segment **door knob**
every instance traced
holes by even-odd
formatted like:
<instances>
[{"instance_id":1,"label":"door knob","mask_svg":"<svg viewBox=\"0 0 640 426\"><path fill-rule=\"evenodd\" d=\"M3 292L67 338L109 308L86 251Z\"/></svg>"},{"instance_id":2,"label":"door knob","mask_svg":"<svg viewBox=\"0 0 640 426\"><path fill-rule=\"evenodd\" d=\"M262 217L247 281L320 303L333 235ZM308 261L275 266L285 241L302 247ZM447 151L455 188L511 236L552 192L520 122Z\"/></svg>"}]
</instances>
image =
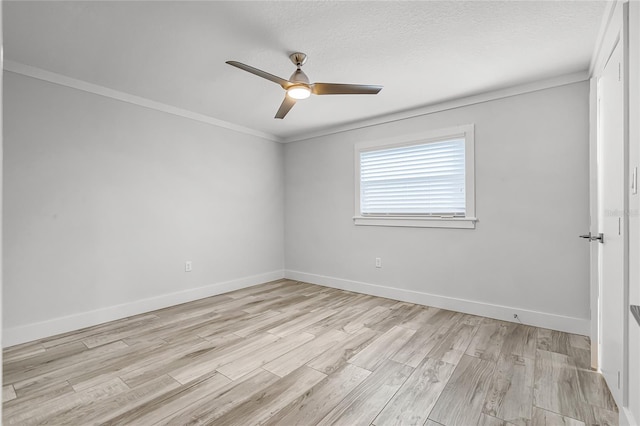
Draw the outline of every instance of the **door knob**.
<instances>
[{"instance_id":1,"label":"door knob","mask_svg":"<svg viewBox=\"0 0 640 426\"><path fill-rule=\"evenodd\" d=\"M593 241L599 241L600 243L604 243L604 237L603 233L599 233L597 236L593 235L589 232L588 234L578 236L581 238L587 239L592 242Z\"/></svg>"}]
</instances>

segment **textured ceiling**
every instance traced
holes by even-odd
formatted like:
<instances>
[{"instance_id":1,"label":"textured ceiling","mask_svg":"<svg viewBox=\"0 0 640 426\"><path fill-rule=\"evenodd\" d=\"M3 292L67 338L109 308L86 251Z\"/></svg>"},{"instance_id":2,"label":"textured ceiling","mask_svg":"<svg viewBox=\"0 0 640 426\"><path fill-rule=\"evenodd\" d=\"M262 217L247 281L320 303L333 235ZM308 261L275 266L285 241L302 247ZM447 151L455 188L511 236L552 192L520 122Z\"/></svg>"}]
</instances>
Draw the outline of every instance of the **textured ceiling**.
<instances>
[{"instance_id":1,"label":"textured ceiling","mask_svg":"<svg viewBox=\"0 0 640 426\"><path fill-rule=\"evenodd\" d=\"M310 2L190 2L150 1L27 2L3 2L5 59L32 66L202 114L284 138L295 138L299 135L456 98L588 69L606 2L584 1L536 1ZM377 96L314 96L298 103L284 120L272 119L285 94L279 86L223 63L234 59L288 79L294 68L287 55L296 50L309 54L304 70L312 81L384 85L384 89Z\"/></svg>"}]
</instances>

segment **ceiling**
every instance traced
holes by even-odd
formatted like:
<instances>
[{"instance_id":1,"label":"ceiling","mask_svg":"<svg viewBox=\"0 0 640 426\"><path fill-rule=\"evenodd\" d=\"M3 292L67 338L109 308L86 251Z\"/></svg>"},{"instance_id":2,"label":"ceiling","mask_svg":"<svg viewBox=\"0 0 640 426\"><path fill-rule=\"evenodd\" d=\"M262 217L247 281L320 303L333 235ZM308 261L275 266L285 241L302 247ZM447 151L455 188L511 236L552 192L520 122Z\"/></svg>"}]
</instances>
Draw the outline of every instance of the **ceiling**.
<instances>
[{"instance_id":1,"label":"ceiling","mask_svg":"<svg viewBox=\"0 0 640 426\"><path fill-rule=\"evenodd\" d=\"M605 7L604 1L377 1L373 2L319 1L278 2L92 1L3 2L5 59L167 104L289 140L368 119L454 99L588 69ZM310 55L304 69L311 81L384 85L379 95L313 96L297 103L284 120L273 119L285 92L276 84L227 65L226 60L240 61L287 79L295 69L287 56L296 50Z\"/></svg>"}]
</instances>

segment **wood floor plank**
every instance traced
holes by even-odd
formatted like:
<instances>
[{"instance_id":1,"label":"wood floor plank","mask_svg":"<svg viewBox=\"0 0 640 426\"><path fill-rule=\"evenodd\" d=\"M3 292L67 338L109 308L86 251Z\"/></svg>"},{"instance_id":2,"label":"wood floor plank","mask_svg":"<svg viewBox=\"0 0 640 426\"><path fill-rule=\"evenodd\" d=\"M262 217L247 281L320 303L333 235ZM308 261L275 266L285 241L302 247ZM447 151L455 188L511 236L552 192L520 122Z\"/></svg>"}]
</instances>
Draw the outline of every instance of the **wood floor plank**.
<instances>
[{"instance_id":1,"label":"wood floor plank","mask_svg":"<svg viewBox=\"0 0 640 426\"><path fill-rule=\"evenodd\" d=\"M138 342L141 340L147 340L154 337L168 341L178 335L209 335L218 330L223 329L230 324L235 324L235 321L244 319L247 314L241 311L235 311L217 312L209 311L199 315L181 319L181 321L177 321L166 318L145 328L141 328L134 333L130 333L126 338L127 341Z\"/></svg>"},{"instance_id":2,"label":"wood floor plank","mask_svg":"<svg viewBox=\"0 0 640 426\"><path fill-rule=\"evenodd\" d=\"M438 359L451 364L456 364L460 361L478 328L478 324L471 324L466 322L470 317L467 315L459 317L459 321L452 324L448 322L438 330L438 332L432 336L433 342L429 344L433 346L427 355L429 358Z\"/></svg>"},{"instance_id":3,"label":"wood floor plank","mask_svg":"<svg viewBox=\"0 0 640 426\"><path fill-rule=\"evenodd\" d=\"M143 326L153 322L159 318L154 314L143 314L133 317L114 321L106 324L102 324L46 338L40 341L45 348L49 349L63 344L80 341L89 336L96 336L106 334L116 333L123 328L130 329ZM114 339L113 341L120 339Z\"/></svg>"},{"instance_id":4,"label":"wood floor plank","mask_svg":"<svg viewBox=\"0 0 640 426\"><path fill-rule=\"evenodd\" d=\"M430 413L453 372L456 366L442 361L426 358L417 367L382 411L375 419L373 423L377 426L388 425L420 425L426 422Z\"/></svg>"},{"instance_id":5,"label":"wood floor plank","mask_svg":"<svg viewBox=\"0 0 640 426\"><path fill-rule=\"evenodd\" d=\"M354 308L369 310L376 307L383 307L389 309L394 305L398 303L398 301L390 299L373 296L364 294L362 298L360 298L353 303Z\"/></svg>"},{"instance_id":6,"label":"wood floor plank","mask_svg":"<svg viewBox=\"0 0 640 426\"><path fill-rule=\"evenodd\" d=\"M69 383L65 381L59 381L48 384L48 386L42 387L37 390L33 390L26 395L21 395L16 392L17 398L3 403L3 410L2 414L4 418L14 417L22 414L32 412L33 407L38 407L43 404L67 394L71 394L75 392Z\"/></svg>"},{"instance_id":7,"label":"wood floor plank","mask_svg":"<svg viewBox=\"0 0 640 426\"><path fill-rule=\"evenodd\" d=\"M537 334L537 349L547 351L559 353L565 355L569 355L569 349L570 345L569 340L569 334L558 331L545 329L538 329Z\"/></svg>"},{"instance_id":8,"label":"wood floor plank","mask_svg":"<svg viewBox=\"0 0 640 426\"><path fill-rule=\"evenodd\" d=\"M173 318L177 315L187 318L200 315L204 312L214 310L217 305L230 301L232 299L229 295L232 293L227 293L180 304L167 307L152 312L150 313L161 319L168 318Z\"/></svg>"},{"instance_id":9,"label":"wood floor plank","mask_svg":"<svg viewBox=\"0 0 640 426\"><path fill-rule=\"evenodd\" d=\"M229 346L238 345L243 339L234 335L225 335L216 340L198 340L186 341L175 344L170 347L167 344L158 355L144 358L135 363L131 363L118 370L118 375L129 387L136 387L148 382L156 378L175 371L180 368L191 366L194 361L218 352Z\"/></svg>"},{"instance_id":10,"label":"wood floor plank","mask_svg":"<svg viewBox=\"0 0 640 426\"><path fill-rule=\"evenodd\" d=\"M461 320L465 315L461 313L442 309L439 309L434 315L430 317L426 320L426 324L429 325L440 328L441 327L451 327L455 323Z\"/></svg>"},{"instance_id":11,"label":"wood floor plank","mask_svg":"<svg viewBox=\"0 0 640 426\"><path fill-rule=\"evenodd\" d=\"M216 419L215 424L219 426L251 425L262 424L301 395L326 378L326 375L306 366L304 366L274 383L264 391L254 396L226 413L222 416Z\"/></svg>"},{"instance_id":12,"label":"wood floor plank","mask_svg":"<svg viewBox=\"0 0 640 426\"><path fill-rule=\"evenodd\" d=\"M330 375L278 412L268 420L267 425L297 425L304 426L317 424L324 417L354 389L359 385L369 376L371 372L351 364L344 364L341 368Z\"/></svg>"},{"instance_id":13,"label":"wood floor plank","mask_svg":"<svg viewBox=\"0 0 640 426\"><path fill-rule=\"evenodd\" d=\"M513 426L513 424L501 419L482 413L479 420L478 426Z\"/></svg>"},{"instance_id":14,"label":"wood floor plank","mask_svg":"<svg viewBox=\"0 0 640 426\"><path fill-rule=\"evenodd\" d=\"M196 403L202 399L210 396L221 389L228 386L232 381L221 374L215 373L201 380L199 379L191 383L171 389L167 392L163 392L151 399L146 403L133 406L127 405L127 410L117 415L113 415L104 422L115 425L128 424L151 425L162 421L175 413L184 407Z\"/></svg>"},{"instance_id":15,"label":"wood floor plank","mask_svg":"<svg viewBox=\"0 0 640 426\"><path fill-rule=\"evenodd\" d=\"M354 333L363 328L371 328L370 325L375 324L380 321L388 315L389 311L388 307L382 306L375 306L371 309L361 308L360 309L363 313L353 319L343 326L343 330L348 333Z\"/></svg>"},{"instance_id":16,"label":"wood floor plank","mask_svg":"<svg viewBox=\"0 0 640 426\"><path fill-rule=\"evenodd\" d=\"M279 313L278 314L260 322L250 324L238 329L234 331L234 334L245 337L257 334L263 332L290 321L292 321L304 314L304 312L294 311L293 312L287 311L286 312L274 311Z\"/></svg>"},{"instance_id":17,"label":"wood floor plank","mask_svg":"<svg viewBox=\"0 0 640 426\"><path fill-rule=\"evenodd\" d=\"M53 424L60 424L60 421L51 423L53 419L66 412L77 409L91 403L97 403L112 396L123 393L128 391L129 389L120 379L116 378L111 381L96 387L88 389L79 393L75 393L65 394L49 400L22 412L9 414L3 411L3 425L32 425L44 423L46 421Z\"/></svg>"},{"instance_id":18,"label":"wood floor plank","mask_svg":"<svg viewBox=\"0 0 640 426\"><path fill-rule=\"evenodd\" d=\"M251 314L245 313L238 317L232 319L231 321L225 320L225 323L222 327L218 325L201 327L198 331L194 331L198 336L205 339L216 338L221 334L228 335L244 328L263 323L271 318L279 316L281 313L277 311L268 310L265 312Z\"/></svg>"},{"instance_id":19,"label":"wood floor plank","mask_svg":"<svg viewBox=\"0 0 640 426\"><path fill-rule=\"evenodd\" d=\"M92 386L98 382L110 380L142 366L150 366L161 360L166 360L185 352L196 351L210 343L205 340L196 337L179 345L169 344L162 340L155 340L130 346L119 351L115 351L77 365L75 369L65 372L65 376L68 382L77 390Z\"/></svg>"},{"instance_id":20,"label":"wood floor plank","mask_svg":"<svg viewBox=\"0 0 640 426\"><path fill-rule=\"evenodd\" d=\"M339 330L331 330L313 339L284 354L263 366L264 369L282 377L287 375L303 365L317 357L321 357L324 352L346 340L349 335Z\"/></svg>"},{"instance_id":21,"label":"wood floor plank","mask_svg":"<svg viewBox=\"0 0 640 426\"><path fill-rule=\"evenodd\" d=\"M574 347L586 350L590 350L591 348L590 341L589 337L573 334L569 334L569 344Z\"/></svg>"},{"instance_id":22,"label":"wood floor plank","mask_svg":"<svg viewBox=\"0 0 640 426\"><path fill-rule=\"evenodd\" d=\"M501 352L504 341L509 329L508 323L487 318L484 318L466 350L466 354L477 357L481 359L496 362Z\"/></svg>"},{"instance_id":23,"label":"wood floor plank","mask_svg":"<svg viewBox=\"0 0 640 426\"><path fill-rule=\"evenodd\" d=\"M271 294L274 290L285 287L289 287L296 284L292 280L283 279L278 280L266 283L256 286L252 286L247 288L234 291L226 294L233 299L237 299L248 296L253 296L261 294Z\"/></svg>"},{"instance_id":24,"label":"wood floor plank","mask_svg":"<svg viewBox=\"0 0 640 426\"><path fill-rule=\"evenodd\" d=\"M533 416L531 426L585 426L584 422L568 417L563 416L537 407L533 407Z\"/></svg>"},{"instance_id":25,"label":"wood floor plank","mask_svg":"<svg viewBox=\"0 0 640 426\"><path fill-rule=\"evenodd\" d=\"M130 345L138 343L142 341L147 342L153 340L157 340L164 339L184 329L188 330L190 326L205 324L210 321L216 321L222 316L208 311L197 315L185 315L179 314L182 320L178 322L170 317L164 317L149 321L136 327L121 327L111 335L106 331L94 336L87 336L81 341L89 347L95 347L119 340L126 340Z\"/></svg>"},{"instance_id":26,"label":"wood floor plank","mask_svg":"<svg viewBox=\"0 0 640 426\"><path fill-rule=\"evenodd\" d=\"M365 296L362 294L339 289L332 289L334 297L327 303L327 307L334 309L338 309L347 307L355 309L364 309L361 307L356 307L356 301L361 299Z\"/></svg>"},{"instance_id":27,"label":"wood floor plank","mask_svg":"<svg viewBox=\"0 0 640 426\"><path fill-rule=\"evenodd\" d=\"M569 334L569 345L568 350L569 354L573 359L577 367L582 369L591 370L591 352L590 339L586 336L581 336L573 334Z\"/></svg>"},{"instance_id":28,"label":"wood floor plank","mask_svg":"<svg viewBox=\"0 0 640 426\"><path fill-rule=\"evenodd\" d=\"M305 283L301 281L297 281L298 286L308 286L308 290L304 291L303 294L310 296L321 294L333 294L336 289L334 289L314 284Z\"/></svg>"},{"instance_id":29,"label":"wood floor plank","mask_svg":"<svg viewBox=\"0 0 640 426\"><path fill-rule=\"evenodd\" d=\"M236 381L211 394L206 397L186 405L182 408L154 424L170 425L177 426L215 424L216 419L249 400L265 394L265 389L272 385L281 378L263 369L256 369L256 370Z\"/></svg>"},{"instance_id":30,"label":"wood floor plank","mask_svg":"<svg viewBox=\"0 0 640 426\"><path fill-rule=\"evenodd\" d=\"M426 358L428 353L435 347L439 340L431 338L438 332L438 328L430 325L424 325L415 332L411 337L391 358L393 360L415 368Z\"/></svg>"},{"instance_id":31,"label":"wood floor plank","mask_svg":"<svg viewBox=\"0 0 640 426\"><path fill-rule=\"evenodd\" d=\"M332 409L318 424L319 426L330 425L344 425L348 426L359 425L369 425L407 379L414 370L410 367L393 361L387 360L375 371L371 374Z\"/></svg>"},{"instance_id":32,"label":"wood floor plank","mask_svg":"<svg viewBox=\"0 0 640 426\"><path fill-rule=\"evenodd\" d=\"M401 326L404 328L409 328L404 326L405 323L410 323L418 314L421 310L420 308L413 304L402 302L397 306L393 306L387 310L386 315L380 317L378 321L367 325L367 327L377 331L385 332L394 326ZM415 327L411 328L415 330Z\"/></svg>"},{"instance_id":33,"label":"wood floor plank","mask_svg":"<svg viewBox=\"0 0 640 426\"><path fill-rule=\"evenodd\" d=\"M90 334L83 338L81 341L87 348L93 348L117 341L121 341L125 338L142 333L146 333L153 328L158 327L162 324L162 320L160 320L154 315L149 315L146 321L133 324L123 324L118 328L111 330L104 330L103 332L96 334ZM171 321L170 325L174 325Z\"/></svg>"},{"instance_id":34,"label":"wood floor plank","mask_svg":"<svg viewBox=\"0 0 640 426\"><path fill-rule=\"evenodd\" d=\"M182 341L178 344L169 344L161 340L137 344L108 357L97 360L94 364L86 363L75 371L65 373L68 382L73 385L77 391L111 379L115 377L125 376L130 372L141 369L152 369L159 364L168 362L191 353L199 353L213 344L196 336L189 340ZM165 373L145 378L149 381Z\"/></svg>"},{"instance_id":35,"label":"wood floor plank","mask_svg":"<svg viewBox=\"0 0 640 426\"><path fill-rule=\"evenodd\" d=\"M261 302L261 298L251 295L237 299L232 299L216 305L213 314L221 314L228 311L231 312L238 312L257 303Z\"/></svg>"},{"instance_id":36,"label":"wood floor plank","mask_svg":"<svg viewBox=\"0 0 640 426\"><path fill-rule=\"evenodd\" d=\"M589 413L585 417L585 423L590 425L611 426L618 426L619 415L617 410L615 411L608 410L600 407L584 404L583 407L583 412Z\"/></svg>"},{"instance_id":37,"label":"wood floor plank","mask_svg":"<svg viewBox=\"0 0 640 426\"><path fill-rule=\"evenodd\" d=\"M612 411L599 407L591 405L585 402L576 403L575 411L578 413L576 418L588 425L595 426L612 426L617 425L619 416L617 411Z\"/></svg>"},{"instance_id":38,"label":"wood floor plank","mask_svg":"<svg viewBox=\"0 0 640 426\"><path fill-rule=\"evenodd\" d=\"M535 327L533 327L521 324L509 324L509 329L505 337L501 352L503 354L509 354L532 359L535 359L537 347L537 331Z\"/></svg>"},{"instance_id":39,"label":"wood floor plank","mask_svg":"<svg viewBox=\"0 0 640 426\"><path fill-rule=\"evenodd\" d=\"M17 377L23 379L27 377L35 377L49 371L53 371L63 366L71 364L70 357L79 358L78 355L88 350L86 346L80 342L71 342L51 349L28 358L15 361L9 361L3 365L3 383L13 383L17 381Z\"/></svg>"},{"instance_id":40,"label":"wood floor plank","mask_svg":"<svg viewBox=\"0 0 640 426\"><path fill-rule=\"evenodd\" d=\"M453 374L442 393L438 401L429 415L430 419L448 426L464 426L473 425L478 423L487 393L489 389L495 366L494 363L469 356L464 354Z\"/></svg>"},{"instance_id":41,"label":"wood floor plank","mask_svg":"<svg viewBox=\"0 0 640 426\"><path fill-rule=\"evenodd\" d=\"M312 310L323 303L323 301L328 299L332 296L328 293L320 293L313 295L306 295L304 299L299 301L295 303L285 305L279 310L286 311L305 311Z\"/></svg>"},{"instance_id":42,"label":"wood floor plank","mask_svg":"<svg viewBox=\"0 0 640 426\"><path fill-rule=\"evenodd\" d=\"M143 385L142 386L112 395L102 400L97 404L89 400L84 404L77 404L71 409L65 410L50 418L51 424L77 424L78 419L81 415L83 424L103 424L108 423L110 419L117 417L123 413L131 410L135 410L161 395L179 387L178 383L170 377L165 375Z\"/></svg>"},{"instance_id":43,"label":"wood floor plank","mask_svg":"<svg viewBox=\"0 0 640 426\"><path fill-rule=\"evenodd\" d=\"M397 326L395 326L387 332L381 335L368 346L348 361L351 363L367 369L373 371L386 360L391 357L403 346L404 346L416 331Z\"/></svg>"},{"instance_id":44,"label":"wood floor plank","mask_svg":"<svg viewBox=\"0 0 640 426\"><path fill-rule=\"evenodd\" d=\"M4 403L13 400L17 398L17 396L14 389L12 385L7 385L2 387L2 402Z\"/></svg>"},{"instance_id":45,"label":"wood floor plank","mask_svg":"<svg viewBox=\"0 0 640 426\"><path fill-rule=\"evenodd\" d=\"M295 333L279 339L271 344L265 346L262 350L247 354L243 356L237 356L233 361L223 364L216 370L233 380L236 380L246 374L298 348L306 343L314 340L315 336L308 333Z\"/></svg>"},{"instance_id":46,"label":"wood floor plank","mask_svg":"<svg viewBox=\"0 0 640 426\"><path fill-rule=\"evenodd\" d=\"M282 337L283 337L301 330L323 319L335 314L336 310L325 309L313 311L296 318L295 321L289 321L267 331L270 333Z\"/></svg>"},{"instance_id":47,"label":"wood floor plank","mask_svg":"<svg viewBox=\"0 0 640 426\"><path fill-rule=\"evenodd\" d=\"M35 389L36 391L47 383L55 382L61 378L67 380L73 375L77 375L89 370L94 369L96 361L107 360L111 359L116 354L128 353L132 348L121 342L113 342L113 343L87 350L52 361L42 364L38 364L15 375L4 378L4 383L13 383L15 389L19 396L21 393L26 394Z\"/></svg>"},{"instance_id":48,"label":"wood floor plank","mask_svg":"<svg viewBox=\"0 0 640 426\"><path fill-rule=\"evenodd\" d=\"M408 318L403 319L399 325L406 328L417 330L426 325L428 325L428 321L441 310L437 308L415 305L417 310L416 314Z\"/></svg>"},{"instance_id":49,"label":"wood floor plank","mask_svg":"<svg viewBox=\"0 0 640 426\"><path fill-rule=\"evenodd\" d=\"M307 363L307 365L326 374L330 374L342 367L350 359L370 344L373 340L379 336L378 332L366 328L362 328L353 334L347 339L340 343L335 345L328 350L318 356Z\"/></svg>"},{"instance_id":50,"label":"wood floor plank","mask_svg":"<svg viewBox=\"0 0 640 426\"><path fill-rule=\"evenodd\" d=\"M568 351L569 351L569 355L575 363L579 369L583 369L589 371L595 371L591 367L591 351L586 349L578 348L573 346L569 346Z\"/></svg>"},{"instance_id":51,"label":"wood floor plank","mask_svg":"<svg viewBox=\"0 0 640 426\"><path fill-rule=\"evenodd\" d=\"M18 345L8 348L3 351L3 364L8 365L13 362L21 360L27 358L32 358L39 354L41 354L47 350L42 343L36 342L31 342L26 344Z\"/></svg>"},{"instance_id":52,"label":"wood floor plank","mask_svg":"<svg viewBox=\"0 0 640 426\"><path fill-rule=\"evenodd\" d=\"M577 368L578 381L580 386L580 394L588 404L596 407L600 407L610 411L617 411L617 406L602 375L596 372L584 369Z\"/></svg>"},{"instance_id":53,"label":"wood floor plank","mask_svg":"<svg viewBox=\"0 0 640 426\"><path fill-rule=\"evenodd\" d=\"M196 379L201 376L207 375L223 365L230 363L237 359L248 355L252 355L261 351L270 344L276 342L279 338L273 334L264 333L219 350L206 353L196 356L191 364L179 367L175 370L167 373L182 384L186 384Z\"/></svg>"},{"instance_id":54,"label":"wood floor plank","mask_svg":"<svg viewBox=\"0 0 640 426\"><path fill-rule=\"evenodd\" d=\"M291 304L306 300L307 296L296 294L295 293L291 294L283 292L281 296L266 298L260 302L243 308L243 312L248 313L264 312L266 309L282 312L288 308Z\"/></svg>"},{"instance_id":55,"label":"wood floor plank","mask_svg":"<svg viewBox=\"0 0 640 426\"><path fill-rule=\"evenodd\" d=\"M584 419L582 406L583 398L580 394L580 387L577 370L568 356L558 353L538 349L536 358L534 396L534 405L543 409L576 419ZM546 343L543 347L551 347Z\"/></svg>"},{"instance_id":56,"label":"wood floor plank","mask_svg":"<svg viewBox=\"0 0 640 426\"><path fill-rule=\"evenodd\" d=\"M501 354L497 364L491 387L485 399L483 413L506 421L515 425L527 426L531 421L532 416L534 373L535 364L533 359L512 355Z\"/></svg>"},{"instance_id":57,"label":"wood floor plank","mask_svg":"<svg viewBox=\"0 0 640 426\"><path fill-rule=\"evenodd\" d=\"M366 296L362 294L350 292L344 290L340 290L336 293L336 297L332 300L331 300L327 306L331 309L341 310L348 307L350 309L359 310L363 312L367 310L367 308L359 305L359 301L363 300Z\"/></svg>"},{"instance_id":58,"label":"wood floor plank","mask_svg":"<svg viewBox=\"0 0 640 426\"><path fill-rule=\"evenodd\" d=\"M365 312L360 309L349 309L347 310L341 310L336 314L317 322L302 330L315 335L322 334L329 330L333 329L345 332L347 331L343 328L351 321Z\"/></svg>"}]
</instances>

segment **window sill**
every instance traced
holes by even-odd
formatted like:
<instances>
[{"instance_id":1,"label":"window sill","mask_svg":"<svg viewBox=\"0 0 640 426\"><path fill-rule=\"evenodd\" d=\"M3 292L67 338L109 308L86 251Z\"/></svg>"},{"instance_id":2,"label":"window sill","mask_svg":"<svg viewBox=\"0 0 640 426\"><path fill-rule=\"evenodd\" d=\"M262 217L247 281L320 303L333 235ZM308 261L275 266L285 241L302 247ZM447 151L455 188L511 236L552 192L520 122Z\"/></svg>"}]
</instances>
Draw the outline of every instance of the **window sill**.
<instances>
[{"instance_id":1,"label":"window sill","mask_svg":"<svg viewBox=\"0 0 640 426\"><path fill-rule=\"evenodd\" d=\"M360 226L380 226L403 227L417 227L440 228L450 228L475 229L477 218L466 217L462 218L421 217L412 217L384 216L370 217L354 216L354 224Z\"/></svg>"}]
</instances>

